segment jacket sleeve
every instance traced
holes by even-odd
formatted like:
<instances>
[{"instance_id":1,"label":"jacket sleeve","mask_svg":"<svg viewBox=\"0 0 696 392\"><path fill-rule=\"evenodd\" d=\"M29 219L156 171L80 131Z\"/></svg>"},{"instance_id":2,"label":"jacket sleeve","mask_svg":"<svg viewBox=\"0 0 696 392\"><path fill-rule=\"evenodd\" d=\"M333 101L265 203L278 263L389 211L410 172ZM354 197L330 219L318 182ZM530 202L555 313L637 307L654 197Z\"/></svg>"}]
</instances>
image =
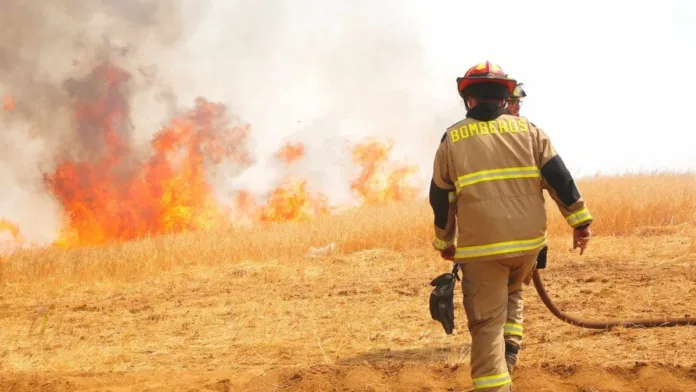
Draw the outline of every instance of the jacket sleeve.
<instances>
[{"instance_id":1,"label":"jacket sleeve","mask_svg":"<svg viewBox=\"0 0 696 392\"><path fill-rule=\"evenodd\" d=\"M434 226L435 238L432 243L433 247L437 250L443 250L454 244L456 231L456 198L455 187L450 179L449 154L448 143L444 140L438 148L435 157L433 175L430 185L429 200L434 216Z\"/></svg>"},{"instance_id":2,"label":"jacket sleeve","mask_svg":"<svg viewBox=\"0 0 696 392\"><path fill-rule=\"evenodd\" d=\"M563 217L569 225L574 228L582 228L587 226L592 223L593 219L587 206L575 183L573 178L568 170L559 154L555 150L548 136L543 130L537 127L538 141L537 139L538 156L537 158L543 181L543 186L547 191L556 204Z\"/></svg>"}]
</instances>

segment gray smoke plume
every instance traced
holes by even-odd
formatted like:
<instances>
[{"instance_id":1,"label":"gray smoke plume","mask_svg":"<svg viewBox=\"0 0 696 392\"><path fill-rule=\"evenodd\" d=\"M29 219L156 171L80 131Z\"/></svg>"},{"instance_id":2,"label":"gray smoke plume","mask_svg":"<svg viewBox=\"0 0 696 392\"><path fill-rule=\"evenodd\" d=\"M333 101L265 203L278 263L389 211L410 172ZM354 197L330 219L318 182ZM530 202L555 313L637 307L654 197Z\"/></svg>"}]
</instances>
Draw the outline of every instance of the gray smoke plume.
<instances>
[{"instance_id":1,"label":"gray smoke plume","mask_svg":"<svg viewBox=\"0 0 696 392\"><path fill-rule=\"evenodd\" d=\"M41 172L50 172L61 158L86 159L101 153L100 134L87 127L76 127L71 102L97 93L88 75L107 59L128 71L128 102L131 122L120 124L118 131L145 154L149 140L177 109L190 107L198 95L227 105L231 114L252 125L249 148L256 163L240 175L232 168L219 167L210 180L222 201L232 205L237 190L248 189L261 198L288 173L309 179L310 190L322 192L338 203L354 200L349 185L359 172L351 160L349 148L367 136L396 142L391 159L419 167L425 196L435 148L446 124L431 113L438 113L429 94L424 49L420 43L418 18L412 2L391 0L342 2L263 0L257 1L235 0L50 0L33 7L21 0L2 0L0 43L0 96L12 96L16 105L11 112L0 111L0 189L5 189L0 200L0 217L17 223L27 238L44 244L56 238L61 219L60 208L43 186ZM307 149L304 160L288 168L274 159L275 152L286 142L302 142Z\"/></svg>"},{"instance_id":2,"label":"gray smoke plume","mask_svg":"<svg viewBox=\"0 0 696 392\"><path fill-rule=\"evenodd\" d=\"M0 43L0 96L4 99L5 107L0 114L0 217L18 225L27 240L41 244L56 240L61 222L61 209L44 186L42 173L50 172L58 161L65 158L86 159L100 153L103 147L102 134L87 127L76 126L71 101L97 94L95 84L89 85L89 72L108 59L131 72L133 91L127 92L139 106L131 124L124 124L120 131L126 133L149 127L156 131L167 110L166 102L157 102L156 90L147 87L157 79L138 68L160 64L195 25L198 20L195 10L182 1L126 0L48 0L38 4L21 0L2 0ZM128 139L147 139L128 134Z\"/></svg>"}]
</instances>

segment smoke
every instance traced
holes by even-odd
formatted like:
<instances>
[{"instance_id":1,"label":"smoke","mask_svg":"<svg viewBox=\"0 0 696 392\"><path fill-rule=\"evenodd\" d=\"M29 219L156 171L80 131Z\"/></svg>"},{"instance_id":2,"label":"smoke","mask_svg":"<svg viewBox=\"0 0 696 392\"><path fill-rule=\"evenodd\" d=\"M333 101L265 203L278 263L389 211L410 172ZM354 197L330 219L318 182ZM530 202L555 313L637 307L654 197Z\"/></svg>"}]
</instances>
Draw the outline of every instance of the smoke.
<instances>
[{"instance_id":1,"label":"smoke","mask_svg":"<svg viewBox=\"0 0 696 392\"><path fill-rule=\"evenodd\" d=\"M430 175L434 150L447 124L432 115L438 111L430 93L429 76L425 61L426 51L420 41L419 20L411 3L403 1L371 1L331 2L266 0L257 2L239 1L217 1L206 14L206 23L190 40L180 58L192 58L200 61L175 61L180 77L173 76L172 80L187 81L176 86L183 101L190 100L194 94L203 93L206 97L228 103L234 112L252 125L253 150L259 159L241 178L228 179L217 186L221 193L244 186L261 195L272 187L284 175L282 166L273 161L273 154L285 141L296 141L305 144L307 155L304 161L291 167L293 174L310 178L310 186L329 195L333 201L351 200L350 180L358 175L358 169L351 160L348 146L370 135L381 141L394 140L393 160L420 167L421 180ZM424 195L428 182L422 181Z\"/></svg>"},{"instance_id":2,"label":"smoke","mask_svg":"<svg viewBox=\"0 0 696 392\"><path fill-rule=\"evenodd\" d=\"M23 235L34 242L47 243L55 239L61 225L61 208L46 190L42 175L52 170L63 159L89 159L103 153L103 135L84 124L76 125L72 103L99 93L89 74L106 59L128 71L128 91L121 91L130 112L130 122L119 125L117 132L146 155L148 142L178 108L191 106L198 95L227 105L231 113L252 126L250 149L255 163L239 176L237 167L218 167L210 179L222 201L233 206L235 193L242 188L262 197L288 174L309 179L309 190L322 192L338 203L354 200L349 181L357 177L359 168L351 161L349 146L369 136L396 145L390 159L419 167L425 196L436 144L447 124L431 114L444 112L432 98L416 10L409 1L356 1L351 2L211 0L205 1L185 0L51 0L36 8L20 0L3 0L0 37L0 96L11 96L16 104L11 112L0 112L0 190L0 216L19 225ZM289 168L274 159L274 153L286 142L303 142L307 155Z\"/></svg>"},{"instance_id":3,"label":"smoke","mask_svg":"<svg viewBox=\"0 0 696 392\"><path fill-rule=\"evenodd\" d=\"M46 190L42 174L51 171L58 161L67 158L87 159L102 152L103 144L98 133L88 127L76 126L70 102L76 99L84 99L96 93L95 86L90 84L88 73L105 60L119 62L134 71L140 67L160 63L197 24L197 14L188 9L186 22L182 17L183 1L160 2L155 0L58 0L42 2L40 7L22 0L3 0L0 22L4 27L0 33L0 94L9 103L0 114L0 186L1 191L0 216L18 225L26 239L41 244L56 240L61 224L61 208ZM163 102L156 102L158 91L145 88L158 80L144 72L133 72L133 101L141 104L133 122L119 129L130 139L134 129L143 129L138 125L152 125L149 114L160 112L160 123L169 107Z\"/></svg>"}]
</instances>

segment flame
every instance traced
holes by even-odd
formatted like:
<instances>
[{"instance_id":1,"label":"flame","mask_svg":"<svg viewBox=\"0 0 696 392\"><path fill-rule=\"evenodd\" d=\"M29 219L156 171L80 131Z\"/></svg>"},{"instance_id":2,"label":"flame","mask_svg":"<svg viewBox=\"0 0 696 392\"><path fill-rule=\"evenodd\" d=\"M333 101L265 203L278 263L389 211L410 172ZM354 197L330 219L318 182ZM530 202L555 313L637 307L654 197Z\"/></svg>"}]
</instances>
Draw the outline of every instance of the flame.
<instances>
[{"instance_id":1,"label":"flame","mask_svg":"<svg viewBox=\"0 0 696 392\"><path fill-rule=\"evenodd\" d=\"M17 240L17 241L21 240L21 237L19 229L16 225L6 220L2 219L0 219L0 232L9 232L13 239Z\"/></svg>"},{"instance_id":2,"label":"flame","mask_svg":"<svg viewBox=\"0 0 696 392\"><path fill-rule=\"evenodd\" d=\"M18 226L13 223L6 220L0 219L0 238L5 237L6 239L0 242L0 262L3 262L3 256L10 253L16 249L20 246L24 244L24 239L21 234ZM12 238L7 238L2 233L8 233Z\"/></svg>"},{"instance_id":3,"label":"flame","mask_svg":"<svg viewBox=\"0 0 696 392\"><path fill-rule=\"evenodd\" d=\"M418 192L418 188L408 183L411 175L417 173L417 168L408 166L397 166L390 170L387 166L389 155L392 149L392 144L381 143L373 139L369 139L353 147L351 151L354 162L361 166L361 173L358 178L351 182L351 189L357 193L365 204L388 203L386 202L413 200ZM334 209L330 205L327 197L320 193L312 194L307 191L307 180L285 179L286 183L272 191L267 203L262 209L260 215L260 221L303 221L332 213ZM300 144L285 144L276 154L276 158L284 162L288 165L301 159L304 154L304 146Z\"/></svg>"},{"instance_id":4,"label":"flame","mask_svg":"<svg viewBox=\"0 0 696 392\"><path fill-rule=\"evenodd\" d=\"M328 215L331 211L327 197L321 193L311 194L307 189L307 180L299 180L292 177L286 177L281 185L274 189L270 194L266 203L261 209L259 215L260 221L265 222L298 221L306 221L319 216ZM283 146L275 155L277 159L289 165L304 158L305 148L301 143L292 144L288 143Z\"/></svg>"},{"instance_id":5,"label":"flame","mask_svg":"<svg viewBox=\"0 0 696 392\"><path fill-rule=\"evenodd\" d=\"M16 104L13 98L14 97L7 95L9 96L5 96L4 101L4 110L8 112L12 111L15 108Z\"/></svg>"},{"instance_id":6,"label":"flame","mask_svg":"<svg viewBox=\"0 0 696 392\"><path fill-rule=\"evenodd\" d=\"M304 156L305 151L304 146L300 143L287 143L275 154L276 158L287 164L290 164L299 160Z\"/></svg>"},{"instance_id":7,"label":"flame","mask_svg":"<svg viewBox=\"0 0 696 392\"><path fill-rule=\"evenodd\" d=\"M132 128L126 91L132 76L124 70L108 62L97 67L86 78L79 80L70 79L65 84L72 97L76 130L80 133L84 156L59 159L54 172L44 174L44 185L62 205L65 223L54 246L69 248L133 240L146 236L210 229L240 221L263 222L304 221L333 213L335 209L324 194L311 191L307 180L288 175L259 203L247 190L239 190L234 212L222 207L215 198L207 178L215 164L226 161L241 170L253 164L246 147L251 128L233 122L223 105L197 98L191 109L176 116L157 132L151 141L149 154L145 157L131 145L130 135ZM353 160L361 169L360 176L351 182L351 188L364 203L371 204L414 199L418 189L407 182L417 168L406 166L389 167L388 160L392 145L369 139L350 149ZM305 146L300 143L286 143L275 153L275 158L288 168L305 157ZM18 227L0 219L0 230L8 230L16 239L21 238ZM11 110L15 102L8 97L5 101L5 110Z\"/></svg>"},{"instance_id":8,"label":"flame","mask_svg":"<svg viewBox=\"0 0 696 392\"><path fill-rule=\"evenodd\" d=\"M392 143L382 143L370 138L352 148L352 160L362 168L360 176L351 182L351 189L359 194L365 204L378 204L388 202L414 200L419 191L417 187L408 183L411 175L417 173L417 166L396 166L390 170L387 166L389 155L393 147Z\"/></svg>"},{"instance_id":9,"label":"flame","mask_svg":"<svg viewBox=\"0 0 696 392\"><path fill-rule=\"evenodd\" d=\"M219 208L206 181L206 163L217 162L227 158L242 164L249 164L249 158L242 146L249 132L249 127L231 127L225 117L225 107L199 98L191 111L173 119L169 125L158 132L151 143L153 153L150 159L143 162L135 161L122 125L129 122L127 105L119 90L129 77L124 71L107 63L91 75L90 83L98 82L104 90L101 99L84 101L78 98L75 103L75 117L79 124L99 132L105 147L101 156L94 160L76 162L67 160L58 165L54 173L45 176L45 182L63 206L67 223L55 245L70 247L136 239L141 236L209 229L225 221L224 211Z\"/></svg>"},{"instance_id":10,"label":"flame","mask_svg":"<svg viewBox=\"0 0 696 392\"><path fill-rule=\"evenodd\" d=\"M299 221L307 221L320 216L328 215L331 211L327 198L322 194L311 195L307 190L307 180L289 180L287 183L273 190L265 206L261 207L260 220L264 222Z\"/></svg>"},{"instance_id":11,"label":"flame","mask_svg":"<svg viewBox=\"0 0 696 392\"><path fill-rule=\"evenodd\" d=\"M250 221L266 223L294 221L307 221L317 217L330 214L332 210L327 197L320 193L314 193L308 190L308 181L304 179L299 179L292 175L287 175L280 180L280 184L273 189L264 197L265 201L261 202L254 197L250 192L243 190L237 193L235 223ZM305 148L301 143L286 143L274 155L276 159L284 163L287 167L304 158Z\"/></svg>"}]
</instances>

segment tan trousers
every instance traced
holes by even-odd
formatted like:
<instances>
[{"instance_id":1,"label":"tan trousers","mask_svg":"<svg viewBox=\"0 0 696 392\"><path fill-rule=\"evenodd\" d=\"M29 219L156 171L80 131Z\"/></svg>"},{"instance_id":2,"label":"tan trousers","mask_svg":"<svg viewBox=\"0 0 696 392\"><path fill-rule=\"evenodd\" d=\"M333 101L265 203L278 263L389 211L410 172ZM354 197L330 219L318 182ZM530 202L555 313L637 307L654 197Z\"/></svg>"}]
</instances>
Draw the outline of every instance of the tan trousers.
<instances>
[{"instance_id":1,"label":"tan trousers","mask_svg":"<svg viewBox=\"0 0 696 392\"><path fill-rule=\"evenodd\" d=\"M464 306L468 320L468 327L472 337L471 358L471 376L476 390L491 392L512 391L512 382L505 359L505 345L506 341L520 347L522 341L523 319L522 284L527 283L536 263L537 253L506 259L461 264L463 298Z\"/></svg>"}]
</instances>

